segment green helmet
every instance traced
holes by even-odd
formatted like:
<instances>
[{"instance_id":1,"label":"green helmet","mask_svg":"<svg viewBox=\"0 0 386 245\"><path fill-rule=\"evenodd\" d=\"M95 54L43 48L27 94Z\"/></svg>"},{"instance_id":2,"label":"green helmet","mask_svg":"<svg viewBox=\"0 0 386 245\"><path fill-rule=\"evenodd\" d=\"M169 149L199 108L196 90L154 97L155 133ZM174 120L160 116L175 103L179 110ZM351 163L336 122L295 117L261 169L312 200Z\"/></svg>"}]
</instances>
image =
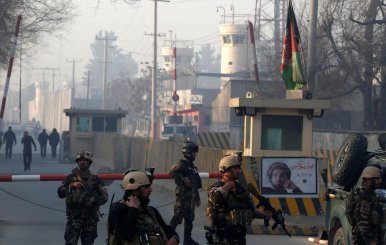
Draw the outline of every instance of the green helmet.
<instances>
[{"instance_id":1,"label":"green helmet","mask_svg":"<svg viewBox=\"0 0 386 245\"><path fill-rule=\"evenodd\" d=\"M224 156L220 161L219 166L219 170L222 174L223 173L228 169L231 167L236 166L241 166L241 164L242 158L240 154L236 153L235 154L229 155Z\"/></svg>"},{"instance_id":2,"label":"green helmet","mask_svg":"<svg viewBox=\"0 0 386 245\"><path fill-rule=\"evenodd\" d=\"M374 166L368 166L365 168L364 169L362 173L362 178L369 178L367 179L374 178L381 178L381 173L380 169Z\"/></svg>"},{"instance_id":3,"label":"green helmet","mask_svg":"<svg viewBox=\"0 0 386 245\"><path fill-rule=\"evenodd\" d=\"M83 150L79 152L78 152L76 156L76 161L77 163L79 159L83 158L89 160L91 164L93 162L92 155L89 151Z\"/></svg>"},{"instance_id":4,"label":"green helmet","mask_svg":"<svg viewBox=\"0 0 386 245\"><path fill-rule=\"evenodd\" d=\"M194 152L198 152L199 150L198 145L197 145L194 143L190 141L186 141L186 143L185 141L182 147L182 152L183 154L187 153L190 154Z\"/></svg>"}]
</instances>

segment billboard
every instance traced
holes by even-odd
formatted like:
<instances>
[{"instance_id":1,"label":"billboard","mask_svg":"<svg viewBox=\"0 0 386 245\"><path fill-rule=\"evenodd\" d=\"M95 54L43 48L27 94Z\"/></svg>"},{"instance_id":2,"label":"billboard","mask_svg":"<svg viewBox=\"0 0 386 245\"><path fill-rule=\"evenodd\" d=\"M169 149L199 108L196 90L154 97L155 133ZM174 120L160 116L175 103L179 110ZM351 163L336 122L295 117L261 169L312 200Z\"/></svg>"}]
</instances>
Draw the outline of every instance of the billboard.
<instances>
[{"instance_id":1,"label":"billboard","mask_svg":"<svg viewBox=\"0 0 386 245\"><path fill-rule=\"evenodd\" d=\"M262 158L261 167L261 194L265 196L280 197L318 197L318 191L317 164L316 158L306 157L268 157Z\"/></svg>"}]
</instances>

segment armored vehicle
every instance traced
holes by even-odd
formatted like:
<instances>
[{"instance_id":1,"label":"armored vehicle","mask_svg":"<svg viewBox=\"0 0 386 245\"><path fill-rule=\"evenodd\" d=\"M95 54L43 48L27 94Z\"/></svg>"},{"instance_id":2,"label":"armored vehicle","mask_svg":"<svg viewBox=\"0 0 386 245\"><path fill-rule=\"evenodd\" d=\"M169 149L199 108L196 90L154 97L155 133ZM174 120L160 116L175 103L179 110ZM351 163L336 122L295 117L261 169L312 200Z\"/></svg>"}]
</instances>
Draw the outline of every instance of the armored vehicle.
<instances>
[{"instance_id":1,"label":"armored vehicle","mask_svg":"<svg viewBox=\"0 0 386 245\"><path fill-rule=\"evenodd\" d=\"M382 183L382 189L376 190L376 194L384 210L386 211L386 177L386 152L384 149L371 152L367 151L368 142L366 137L361 134L350 134L345 140L340 149L334 166L332 170L332 183L328 186L326 196L326 210L325 214L328 239L328 244L335 245L341 244L348 245L352 244L351 231L352 227L348 221L346 214L346 204L349 192L354 187L361 184L361 180L360 176L362 171L366 166L373 165L377 166L381 168L383 182ZM386 218L383 221L383 231L386 232ZM378 138L381 139L382 135Z\"/></svg>"}]
</instances>

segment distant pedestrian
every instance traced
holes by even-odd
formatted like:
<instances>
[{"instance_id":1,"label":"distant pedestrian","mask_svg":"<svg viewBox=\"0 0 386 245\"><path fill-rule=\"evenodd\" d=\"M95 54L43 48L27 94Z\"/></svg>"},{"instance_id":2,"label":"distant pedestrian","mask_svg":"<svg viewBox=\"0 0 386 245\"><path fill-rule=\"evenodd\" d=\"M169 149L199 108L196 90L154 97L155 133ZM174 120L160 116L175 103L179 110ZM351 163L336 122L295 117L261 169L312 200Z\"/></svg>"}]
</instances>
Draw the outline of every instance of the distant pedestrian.
<instances>
[{"instance_id":1,"label":"distant pedestrian","mask_svg":"<svg viewBox=\"0 0 386 245\"><path fill-rule=\"evenodd\" d=\"M46 158L46 148L49 136L48 135L46 132L46 129L42 129L44 130L38 135L38 140L40 147L41 158Z\"/></svg>"},{"instance_id":2,"label":"distant pedestrian","mask_svg":"<svg viewBox=\"0 0 386 245\"><path fill-rule=\"evenodd\" d=\"M49 143L51 147L51 150L52 158L56 158L57 148L58 145L60 141L60 137L56 129L57 128L53 128L53 130L49 136Z\"/></svg>"},{"instance_id":3,"label":"distant pedestrian","mask_svg":"<svg viewBox=\"0 0 386 245\"><path fill-rule=\"evenodd\" d=\"M6 146L5 152L6 158L7 159L11 159L12 154L12 150L14 143L16 146L16 136L14 132L12 131L12 127L8 127L8 131L4 134L3 138L3 142L5 142Z\"/></svg>"},{"instance_id":4,"label":"distant pedestrian","mask_svg":"<svg viewBox=\"0 0 386 245\"><path fill-rule=\"evenodd\" d=\"M36 151L37 150L36 145L32 137L30 135L29 137L28 131L24 131L24 134L22 139L21 142L23 145L23 153L24 167L24 171L30 170L30 166L32 159L32 144L34 147L34 151Z\"/></svg>"}]
</instances>

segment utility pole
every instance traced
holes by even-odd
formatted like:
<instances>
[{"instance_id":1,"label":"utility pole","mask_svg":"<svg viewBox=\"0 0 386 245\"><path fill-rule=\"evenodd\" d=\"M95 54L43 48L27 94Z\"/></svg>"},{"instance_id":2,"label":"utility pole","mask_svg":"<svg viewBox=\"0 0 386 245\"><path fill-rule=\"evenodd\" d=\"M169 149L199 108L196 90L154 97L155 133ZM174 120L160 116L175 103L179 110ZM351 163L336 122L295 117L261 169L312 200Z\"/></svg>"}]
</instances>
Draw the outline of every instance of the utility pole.
<instances>
[{"instance_id":1,"label":"utility pole","mask_svg":"<svg viewBox=\"0 0 386 245\"><path fill-rule=\"evenodd\" d=\"M316 44L317 22L318 4L318 0L311 0L310 3L310 16L309 29L308 44L307 65L307 72L309 88L311 90L315 85L315 79L316 55L317 49Z\"/></svg>"},{"instance_id":2,"label":"utility pole","mask_svg":"<svg viewBox=\"0 0 386 245\"><path fill-rule=\"evenodd\" d=\"M280 39L281 34L280 31L280 2L278 1L274 1L274 40L275 54L276 60L280 60L280 50L281 52L280 46L281 48Z\"/></svg>"},{"instance_id":3,"label":"utility pole","mask_svg":"<svg viewBox=\"0 0 386 245\"><path fill-rule=\"evenodd\" d=\"M72 62L72 85L73 93L72 98L76 97L75 96L75 64L76 62L80 62L82 60L74 60L76 59L68 60L66 58L66 62Z\"/></svg>"},{"instance_id":4,"label":"utility pole","mask_svg":"<svg viewBox=\"0 0 386 245\"><path fill-rule=\"evenodd\" d=\"M104 59L103 63L104 63L103 75L103 79L102 104L102 110L106 109L105 108L106 93L107 75L107 55L108 41L114 41L117 39L115 38L110 38L106 36L106 33L105 36L101 37L96 36L96 40L103 40L104 42Z\"/></svg>"},{"instance_id":5,"label":"utility pole","mask_svg":"<svg viewBox=\"0 0 386 245\"><path fill-rule=\"evenodd\" d=\"M43 78L42 85L41 85L44 90L44 94L45 93L49 91L46 91L45 82L45 71L49 70L50 71L52 72L52 93L54 93L55 89L55 72L61 70L58 68L51 67L53 68L44 67L46 68L33 68L33 70L43 70Z\"/></svg>"},{"instance_id":6,"label":"utility pole","mask_svg":"<svg viewBox=\"0 0 386 245\"><path fill-rule=\"evenodd\" d=\"M85 98L87 98L86 102L87 100L86 105L88 109L89 101L89 94L90 80L90 71L88 71L87 87L87 97Z\"/></svg>"},{"instance_id":7,"label":"utility pole","mask_svg":"<svg viewBox=\"0 0 386 245\"><path fill-rule=\"evenodd\" d=\"M151 89L152 87L151 96L151 134L153 138L157 138L157 99L156 101L157 93L156 91L157 87L157 36L160 36L157 31L157 5L158 1L165 2L170 2L166 0L154 0L154 33L149 35L153 35L153 65L152 80L152 84Z\"/></svg>"}]
</instances>

